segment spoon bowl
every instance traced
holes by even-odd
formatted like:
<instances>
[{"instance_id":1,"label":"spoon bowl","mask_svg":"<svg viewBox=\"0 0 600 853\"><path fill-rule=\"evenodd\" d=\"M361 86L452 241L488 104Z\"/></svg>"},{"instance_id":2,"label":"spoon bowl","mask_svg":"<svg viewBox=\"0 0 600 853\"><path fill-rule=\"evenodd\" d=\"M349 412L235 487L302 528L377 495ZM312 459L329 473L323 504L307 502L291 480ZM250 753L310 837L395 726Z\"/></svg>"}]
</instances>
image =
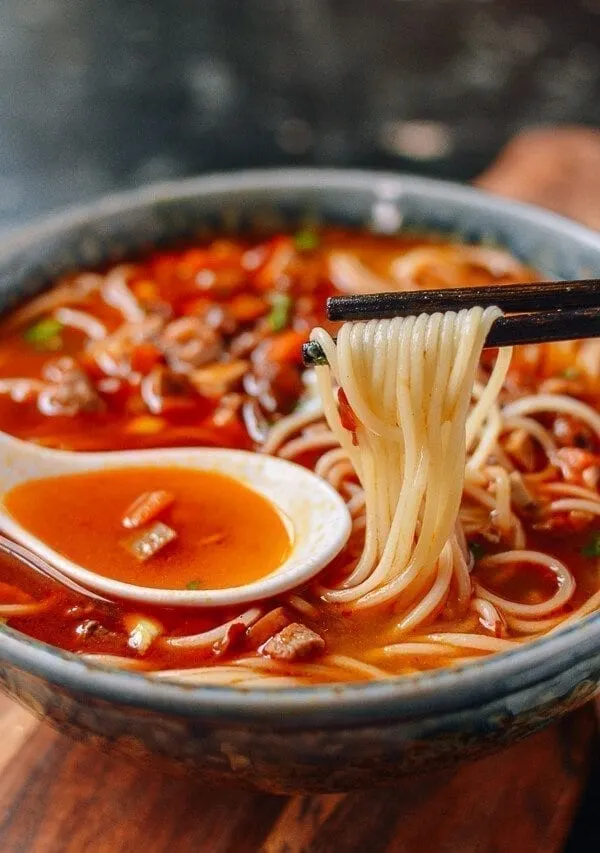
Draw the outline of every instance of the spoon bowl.
<instances>
[{"instance_id":1,"label":"spoon bowl","mask_svg":"<svg viewBox=\"0 0 600 853\"><path fill-rule=\"evenodd\" d=\"M43 448L0 433L0 530L32 551L68 578L86 588L108 597L170 607L210 607L227 606L271 597L289 591L314 577L342 548L350 535L351 519L343 499L334 489L307 469L283 459L246 451L212 448L184 448L93 453L79 453ZM147 468L177 468L218 473L232 478L270 501L282 516L290 533L291 547L288 557L270 574L242 586L220 589L182 590L144 587L106 577L77 564L52 548L30 532L8 510L3 497L14 487L36 479L134 467Z\"/></svg>"}]
</instances>

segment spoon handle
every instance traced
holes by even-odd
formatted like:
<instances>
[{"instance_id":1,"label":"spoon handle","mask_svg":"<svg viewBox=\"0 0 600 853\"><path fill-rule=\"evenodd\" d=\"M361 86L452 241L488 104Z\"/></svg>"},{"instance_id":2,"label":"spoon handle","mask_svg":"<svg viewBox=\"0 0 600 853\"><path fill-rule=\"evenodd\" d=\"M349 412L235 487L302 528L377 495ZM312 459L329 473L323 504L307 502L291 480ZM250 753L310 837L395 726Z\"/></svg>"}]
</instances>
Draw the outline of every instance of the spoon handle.
<instances>
[{"instance_id":1,"label":"spoon handle","mask_svg":"<svg viewBox=\"0 0 600 853\"><path fill-rule=\"evenodd\" d=\"M109 600L91 591L72 580L30 550L0 534L0 552L24 562L30 569L62 585L73 592L102 603L115 604Z\"/></svg>"}]
</instances>

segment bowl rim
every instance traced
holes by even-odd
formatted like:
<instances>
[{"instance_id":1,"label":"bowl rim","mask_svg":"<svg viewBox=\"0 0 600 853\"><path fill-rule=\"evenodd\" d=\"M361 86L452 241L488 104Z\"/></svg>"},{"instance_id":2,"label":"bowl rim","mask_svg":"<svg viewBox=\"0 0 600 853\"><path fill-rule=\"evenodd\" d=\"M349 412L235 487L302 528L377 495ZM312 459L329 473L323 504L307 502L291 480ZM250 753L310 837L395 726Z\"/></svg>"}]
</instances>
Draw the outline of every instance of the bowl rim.
<instances>
[{"instance_id":1,"label":"bowl rim","mask_svg":"<svg viewBox=\"0 0 600 853\"><path fill-rule=\"evenodd\" d=\"M379 681L276 689L244 689L211 685L197 686L152 679L142 673L106 668L0 625L0 666L7 663L59 687L101 700L182 717L218 717L220 722L306 726L317 721L324 725L359 724L380 719L391 721L478 707L503 696L529 689L556 678L597 656L600 667L600 611L565 628L513 649L457 666ZM399 202L407 192L513 219L523 227L539 226L568 237L600 255L600 234L561 216L527 204L496 197L481 190L446 181L383 171L306 168L275 168L203 176L155 184L135 190L117 193L46 217L34 223L5 232L0 236L0 264L41 239L69 232L71 228L161 202L232 193L238 195L254 191L316 191L369 192L376 199L382 191Z\"/></svg>"}]
</instances>

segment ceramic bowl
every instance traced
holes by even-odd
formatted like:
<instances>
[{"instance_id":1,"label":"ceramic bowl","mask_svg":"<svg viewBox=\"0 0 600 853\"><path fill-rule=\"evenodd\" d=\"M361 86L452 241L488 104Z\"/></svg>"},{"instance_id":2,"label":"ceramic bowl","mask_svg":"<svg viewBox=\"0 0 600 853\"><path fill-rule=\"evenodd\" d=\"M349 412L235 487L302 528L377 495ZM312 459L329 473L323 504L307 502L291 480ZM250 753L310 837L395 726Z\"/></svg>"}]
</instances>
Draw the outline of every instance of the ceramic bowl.
<instances>
[{"instance_id":1,"label":"ceramic bowl","mask_svg":"<svg viewBox=\"0 0 600 853\"><path fill-rule=\"evenodd\" d=\"M0 625L0 688L68 734L182 772L195 773L212 784L244 786L279 792L338 791L391 782L400 775L442 767L495 750L542 727L592 697L600 683L600 613L565 630L512 651L454 668L377 683L269 691L187 686L152 681L142 675L99 668ZM380 173L287 169L194 179L124 194L60 215L9 236L0 247L0 305L3 309L44 287L53 277L68 270L119 260L146 248L201 234L229 232L253 224L268 228L295 225L307 219L359 225L390 232L403 228L423 229L507 246L514 254L552 276L574 278L600 274L600 236L552 214L447 183Z\"/></svg>"}]
</instances>

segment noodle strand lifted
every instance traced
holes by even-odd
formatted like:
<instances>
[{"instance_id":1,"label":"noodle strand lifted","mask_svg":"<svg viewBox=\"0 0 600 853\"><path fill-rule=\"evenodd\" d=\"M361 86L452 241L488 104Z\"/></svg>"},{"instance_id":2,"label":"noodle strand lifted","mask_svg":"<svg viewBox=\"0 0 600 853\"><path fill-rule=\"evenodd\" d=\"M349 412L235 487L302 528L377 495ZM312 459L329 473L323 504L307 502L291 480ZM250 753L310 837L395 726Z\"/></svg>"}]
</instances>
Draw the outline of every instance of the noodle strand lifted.
<instances>
[{"instance_id":1,"label":"noodle strand lifted","mask_svg":"<svg viewBox=\"0 0 600 853\"><path fill-rule=\"evenodd\" d=\"M453 578L467 601L466 554L455 533L465 477L467 442L472 443L487 420L497 436L500 427L493 420L495 402L509 365L510 351L501 354L477 403L469 413L477 366L487 334L501 312L493 307L343 325L336 342L321 328L311 335L324 348L329 364L317 368L318 384L328 425L351 460L366 495L366 544L355 568L338 588L324 590L322 598L331 603L346 603L360 609L394 601L401 616L398 628L402 632L422 623L444 603ZM338 386L353 414L351 429L336 399L334 384Z\"/></svg>"}]
</instances>

